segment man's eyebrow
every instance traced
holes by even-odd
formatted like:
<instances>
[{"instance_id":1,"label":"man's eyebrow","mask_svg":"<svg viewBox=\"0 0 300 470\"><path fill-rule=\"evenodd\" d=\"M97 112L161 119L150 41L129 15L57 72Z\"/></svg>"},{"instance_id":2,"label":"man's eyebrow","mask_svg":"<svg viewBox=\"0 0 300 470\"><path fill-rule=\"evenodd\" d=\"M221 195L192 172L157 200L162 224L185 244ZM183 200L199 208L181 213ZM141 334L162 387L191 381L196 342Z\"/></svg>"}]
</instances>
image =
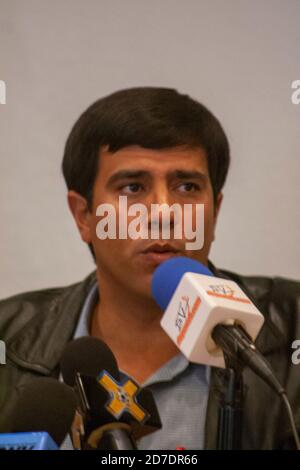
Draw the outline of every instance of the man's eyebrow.
<instances>
[{"instance_id":1,"label":"man's eyebrow","mask_svg":"<svg viewBox=\"0 0 300 470\"><path fill-rule=\"evenodd\" d=\"M133 179L145 177L150 177L152 176L151 172L144 170L121 170L111 175L106 184L108 186L125 179ZM207 180L207 175L197 170L187 170L177 169L172 171L167 174L168 179L172 179L175 178L183 180L193 179L196 180L200 180L204 182Z\"/></svg>"},{"instance_id":2,"label":"man's eyebrow","mask_svg":"<svg viewBox=\"0 0 300 470\"><path fill-rule=\"evenodd\" d=\"M169 177L171 178L175 178L184 180L191 179L206 181L207 179L207 175L197 170L176 170L169 173Z\"/></svg>"},{"instance_id":3,"label":"man's eyebrow","mask_svg":"<svg viewBox=\"0 0 300 470\"><path fill-rule=\"evenodd\" d=\"M106 184L110 185L120 180L127 179L142 178L140 177L150 176L150 172L143 170L121 170L111 175Z\"/></svg>"}]
</instances>

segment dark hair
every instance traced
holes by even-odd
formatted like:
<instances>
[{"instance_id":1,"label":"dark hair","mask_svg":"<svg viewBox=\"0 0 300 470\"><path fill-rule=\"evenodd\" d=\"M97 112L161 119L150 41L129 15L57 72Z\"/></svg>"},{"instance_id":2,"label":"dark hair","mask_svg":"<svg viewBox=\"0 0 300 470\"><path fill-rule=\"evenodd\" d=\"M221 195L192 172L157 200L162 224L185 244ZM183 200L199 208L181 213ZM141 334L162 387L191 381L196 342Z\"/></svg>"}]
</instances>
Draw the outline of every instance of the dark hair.
<instances>
[{"instance_id":1,"label":"dark hair","mask_svg":"<svg viewBox=\"0 0 300 470\"><path fill-rule=\"evenodd\" d=\"M94 182L97 174L100 148L108 145L108 150L113 153L129 145L137 145L145 148L160 149L184 145L191 147L202 147L206 152L209 172L215 200L225 181L229 167L230 155L228 140L219 122L211 112L203 105L186 95L180 94L174 89L154 87L140 87L121 90L100 99L90 106L79 118L73 127L66 143L62 165L63 173L68 189L73 189L86 198L90 208L92 202Z\"/></svg>"}]
</instances>

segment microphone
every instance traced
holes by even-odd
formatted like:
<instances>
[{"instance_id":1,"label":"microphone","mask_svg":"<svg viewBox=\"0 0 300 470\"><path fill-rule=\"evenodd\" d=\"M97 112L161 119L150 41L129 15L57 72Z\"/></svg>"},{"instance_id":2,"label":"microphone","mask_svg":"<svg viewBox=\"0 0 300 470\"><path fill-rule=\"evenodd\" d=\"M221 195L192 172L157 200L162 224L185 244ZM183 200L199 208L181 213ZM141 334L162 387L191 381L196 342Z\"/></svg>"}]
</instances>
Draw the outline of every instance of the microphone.
<instances>
[{"instance_id":1,"label":"microphone","mask_svg":"<svg viewBox=\"0 0 300 470\"><path fill-rule=\"evenodd\" d=\"M269 364L255 346L254 342L264 322L264 318L253 303L236 283L230 280L215 277L207 267L192 259L183 257L174 257L159 265L153 274L152 285L152 294L157 303L165 312L161 322L162 327L186 357L192 362L224 368L228 359L237 362L242 366L246 365L250 368L266 382L280 395L286 392L276 378Z\"/></svg>"},{"instance_id":2,"label":"microphone","mask_svg":"<svg viewBox=\"0 0 300 470\"><path fill-rule=\"evenodd\" d=\"M76 397L72 388L52 378L38 378L20 387L19 394L10 419L10 435L6 435L4 444L8 447L13 446L22 447L27 446L33 449L54 449L60 446L64 440L72 425L75 414L77 403Z\"/></svg>"},{"instance_id":3,"label":"microphone","mask_svg":"<svg viewBox=\"0 0 300 470\"><path fill-rule=\"evenodd\" d=\"M24 433L10 433L0 434L0 451L3 450L59 450L58 447L48 433L42 432L34 432L32 433L26 432Z\"/></svg>"},{"instance_id":4,"label":"microphone","mask_svg":"<svg viewBox=\"0 0 300 470\"><path fill-rule=\"evenodd\" d=\"M140 388L138 384L128 377L124 380L121 380L116 360L112 352L106 344L98 339L90 337L83 337L72 341L67 345L61 359L61 369L64 380L67 384L74 387L79 398L82 429L73 444L75 448L110 450L131 450L136 449L136 441L141 438L161 428L161 422L152 393L149 389Z\"/></svg>"}]
</instances>

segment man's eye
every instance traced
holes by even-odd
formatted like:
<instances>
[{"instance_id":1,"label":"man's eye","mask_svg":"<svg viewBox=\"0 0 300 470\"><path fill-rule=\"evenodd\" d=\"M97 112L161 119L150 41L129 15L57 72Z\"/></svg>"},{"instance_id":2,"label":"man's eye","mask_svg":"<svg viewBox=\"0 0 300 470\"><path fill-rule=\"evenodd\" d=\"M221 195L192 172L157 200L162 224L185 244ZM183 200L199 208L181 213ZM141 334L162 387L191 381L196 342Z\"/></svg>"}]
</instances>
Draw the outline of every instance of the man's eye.
<instances>
[{"instance_id":1,"label":"man's eye","mask_svg":"<svg viewBox=\"0 0 300 470\"><path fill-rule=\"evenodd\" d=\"M188 182L189 183L184 183L182 184L178 187L181 192L192 192L196 191L200 189L199 185L198 185L194 183Z\"/></svg>"},{"instance_id":2,"label":"man's eye","mask_svg":"<svg viewBox=\"0 0 300 470\"><path fill-rule=\"evenodd\" d=\"M126 185L125 185L120 188L123 193L129 194L138 193L142 189L142 185L139 183L131 183Z\"/></svg>"}]
</instances>

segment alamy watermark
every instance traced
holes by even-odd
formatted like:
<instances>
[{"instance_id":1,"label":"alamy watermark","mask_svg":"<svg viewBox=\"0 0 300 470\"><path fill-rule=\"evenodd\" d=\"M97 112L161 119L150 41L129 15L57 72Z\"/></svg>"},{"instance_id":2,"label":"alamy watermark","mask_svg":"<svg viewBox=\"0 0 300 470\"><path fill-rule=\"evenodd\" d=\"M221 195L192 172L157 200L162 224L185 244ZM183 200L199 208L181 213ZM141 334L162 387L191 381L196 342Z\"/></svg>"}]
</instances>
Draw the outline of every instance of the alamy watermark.
<instances>
[{"instance_id":1,"label":"alamy watermark","mask_svg":"<svg viewBox=\"0 0 300 470\"><path fill-rule=\"evenodd\" d=\"M0 80L0 104L6 104L6 83L2 80Z\"/></svg>"},{"instance_id":2,"label":"alamy watermark","mask_svg":"<svg viewBox=\"0 0 300 470\"><path fill-rule=\"evenodd\" d=\"M295 90L292 94L291 96L291 100L293 104L298 105L300 104L300 80L294 80L291 85L291 88Z\"/></svg>"},{"instance_id":3,"label":"alamy watermark","mask_svg":"<svg viewBox=\"0 0 300 470\"><path fill-rule=\"evenodd\" d=\"M128 206L127 196L119 196L118 209L118 216L115 206L108 203L100 204L96 210L96 215L103 218L97 223L96 230L97 237L102 240L107 239L152 239L156 240L161 239L173 239L190 240L184 244L186 250L200 250L204 244L204 204L182 204L174 203L173 205L163 204L151 204L150 212L145 204L135 203Z\"/></svg>"},{"instance_id":4,"label":"alamy watermark","mask_svg":"<svg viewBox=\"0 0 300 470\"><path fill-rule=\"evenodd\" d=\"M6 346L4 341L0 340L0 366L6 364Z\"/></svg>"},{"instance_id":5,"label":"alamy watermark","mask_svg":"<svg viewBox=\"0 0 300 470\"><path fill-rule=\"evenodd\" d=\"M299 365L300 363L300 340L294 340L292 344L291 348L296 350L293 352L291 360L294 365Z\"/></svg>"}]
</instances>

